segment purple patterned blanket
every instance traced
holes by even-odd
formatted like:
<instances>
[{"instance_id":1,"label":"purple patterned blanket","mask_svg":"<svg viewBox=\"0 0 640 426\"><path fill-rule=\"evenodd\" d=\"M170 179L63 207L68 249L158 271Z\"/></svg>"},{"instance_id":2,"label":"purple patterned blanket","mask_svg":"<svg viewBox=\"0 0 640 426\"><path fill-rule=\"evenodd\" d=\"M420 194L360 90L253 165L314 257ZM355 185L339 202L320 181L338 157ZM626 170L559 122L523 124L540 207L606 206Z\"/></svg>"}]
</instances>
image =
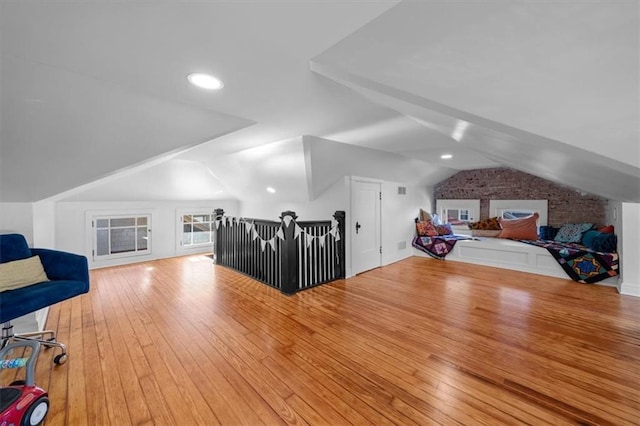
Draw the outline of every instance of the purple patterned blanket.
<instances>
[{"instance_id":1,"label":"purple patterned blanket","mask_svg":"<svg viewBox=\"0 0 640 426\"><path fill-rule=\"evenodd\" d=\"M415 236L412 243L412 246L424 252L437 259L443 260L448 253L452 250L457 240L464 240L471 239L470 237L455 235L442 235L444 236L425 237Z\"/></svg>"},{"instance_id":2,"label":"purple patterned blanket","mask_svg":"<svg viewBox=\"0 0 640 426\"><path fill-rule=\"evenodd\" d=\"M571 279L581 283L594 283L610 277L618 275L619 265L619 255L616 253L605 253L597 252L579 244L573 243L561 243L550 240L540 240L536 241L524 240L517 241L536 246L546 248L549 252L556 260Z\"/></svg>"}]
</instances>

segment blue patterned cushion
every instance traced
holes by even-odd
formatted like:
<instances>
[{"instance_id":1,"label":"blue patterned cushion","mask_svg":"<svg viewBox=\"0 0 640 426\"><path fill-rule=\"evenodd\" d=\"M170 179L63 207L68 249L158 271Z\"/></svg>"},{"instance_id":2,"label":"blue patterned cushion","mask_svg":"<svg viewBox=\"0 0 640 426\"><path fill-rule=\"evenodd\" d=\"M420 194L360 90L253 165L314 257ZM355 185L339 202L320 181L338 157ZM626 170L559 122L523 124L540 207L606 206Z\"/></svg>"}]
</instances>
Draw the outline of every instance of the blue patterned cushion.
<instances>
[{"instance_id":1,"label":"blue patterned cushion","mask_svg":"<svg viewBox=\"0 0 640 426\"><path fill-rule=\"evenodd\" d=\"M559 228L555 228L551 226L540 226L539 229L539 239L542 240L553 240L558 232Z\"/></svg>"},{"instance_id":2,"label":"blue patterned cushion","mask_svg":"<svg viewBox=\"0 0 640 426\"><path fill-rule=\"evenodd\" d=\"M612 253L617 251L617 238L615 234L607 233L603 233L596 230L589 230L584 233L582 240L582 244L590 249L603 253Z\"/></svg>"},{"instance_id":3,"label":"blue patterned cushion","mask_svg":"<svg viewBox=\"0 0 640 426\"><path fill-rule=\"evenodd\" d=\"M592 242L590 248L599 252L606 253L610 253L617 252L617 238L615 234L604 234L604 233L595 237Z\"/></svg>"},{"instance_id":4,"label":"blue patterned cushion","mask_svg":"<svg viewBox=\"0 0 640 426\"><path fill-rule=\"evenodd\" d=\"M592 228L593 227L593 223L579 223L577 224L565 224L560 228L555 237L554 241L560 242L571 243L581 243L583 233Z\"/></svg>"},{"instance_id":5,"label":"blue patterned cushion","mask_svg":"<svg viewBox=\"0 0 640 426\"><path fill-rule=\"evenodd\" d=\"M600 232L592 229L585 232L583 234L581 242L582 245L588 247L588 248L592 248L593 242L595 238L601 235L603 235L604 234Z\"/></svg>"}]
</instances>

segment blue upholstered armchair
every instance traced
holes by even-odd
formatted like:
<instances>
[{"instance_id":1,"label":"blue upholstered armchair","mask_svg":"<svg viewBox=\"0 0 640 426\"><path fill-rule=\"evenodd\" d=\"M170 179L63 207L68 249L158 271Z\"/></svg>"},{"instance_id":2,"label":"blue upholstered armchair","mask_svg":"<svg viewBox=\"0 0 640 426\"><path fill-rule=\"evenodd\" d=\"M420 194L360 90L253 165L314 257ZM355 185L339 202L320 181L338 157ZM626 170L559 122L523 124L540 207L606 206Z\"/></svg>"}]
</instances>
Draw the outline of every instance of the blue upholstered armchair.
<instances>
[{"instance_id":1,"label":"blue upholstered armchair","mask_svg":"<svg viewBox=\"0 0 640 426\"><path fill-rule=\"evenodd\" d=\"M30 249L24 236L19 234L2 234L0 238L0 264L39 256L48 280L18 288L0 292L0 321L3 325L2 332L2 348L13 340L23 340L27 339L36 340L46 347L58 347L62 352L53 359L56 364L63 364L66 360L66 345L56 341L56 332L51 330L39 331L29 333L13 334L12 320L89 291L89 271L86 257L60 251L47 249Z\"/></svg>"}]
</instances>

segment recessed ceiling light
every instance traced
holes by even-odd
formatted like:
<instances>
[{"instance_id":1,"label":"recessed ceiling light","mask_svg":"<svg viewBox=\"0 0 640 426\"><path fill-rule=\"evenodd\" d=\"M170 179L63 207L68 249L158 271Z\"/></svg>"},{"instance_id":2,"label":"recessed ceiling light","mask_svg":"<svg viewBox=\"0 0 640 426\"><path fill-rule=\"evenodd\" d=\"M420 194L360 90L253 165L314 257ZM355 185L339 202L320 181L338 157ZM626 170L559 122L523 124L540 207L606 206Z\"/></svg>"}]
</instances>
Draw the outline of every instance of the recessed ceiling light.
<instances>
[{"instance_id":1,"label":"recessed ceiling light","mask_svg":"<svg viewBox=\"0 0 640 426\"><path fill-rule=\"evenodd\" d=\"M451 159L453 157L452 154L444 154L439 158L444 159Z\"/></svg>"},{"instance_id":2,"label":"recessed ceiling light","mask_svg":"<svg viewBox=\"0 0 640 426\"><path fill-rule=\"evenodd\" d=\"M192 73L187 76L188 81L195 86L206 89L213 90L219 90L224 86L223 82L219 79L211 75L202 73Z\"/></svg>"},{"instance_id":3,"label":"recessed ceiling light","mask_svg":"<svg viewBox=\"0 0 640 426\"><path fill-rule=\"evenodd\" d=\"M267 192L271 193L275 193L277 191L272 187L268 187L266 188Z\"/></svg>"}]
</instances>

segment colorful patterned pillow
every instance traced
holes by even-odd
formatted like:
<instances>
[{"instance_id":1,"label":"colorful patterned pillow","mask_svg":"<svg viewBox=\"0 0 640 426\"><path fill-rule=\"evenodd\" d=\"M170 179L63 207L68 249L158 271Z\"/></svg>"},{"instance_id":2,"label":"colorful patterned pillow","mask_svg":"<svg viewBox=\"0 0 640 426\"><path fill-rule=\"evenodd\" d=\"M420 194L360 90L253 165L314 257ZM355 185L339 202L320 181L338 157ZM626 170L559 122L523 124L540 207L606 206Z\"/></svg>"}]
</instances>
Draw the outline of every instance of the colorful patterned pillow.
<instances>
[{"instance_id":1,"label":"colorful patterned pillow","mask_svg":"<svg viewBox=\"0 0 640 426\"><path fill-rule=\"evenodd\" d=\"M571 243L580 243L582 239L583 233L592 228L594 224L590 223L577 223L575 224L564 224L559 230L554 239L554 241L560 242Z\"/></svg>"},{"instance_id":2,"label":"colorful patterned pillow","mask_svg":"<svg viewBox=\"0 0 640 426\"><path fill-rule=\"evenodd\" d=\"M449 235L453 234L453 231L451 225L447 223L448 224L440 225L435 225L435 227L439 235L443 236L444 235Z\"/></svg>"},{"instance_id":3,"label":"colorful patterned pillow","mask_svg":"<svg viewBox=\"0 0 640 426\"><path fill-rule=\"evenodd\" d=\"M491 218L485 219L475 222L469 223L469 229L476 230L502 230L498 217L493 217Z\"/></svg>"},{"instance_id":4,"label":"colorful patterned pillow","mask_svg":"<svg viewBox=\"0 0 640 426\"><path fill-rule=\"evenodd\" d=\"M438 232L436 228L431 221L418 221L416 224L416 228L418 236L438 236Z\"/></svg>"},{"instance_id":5,"label":"colorful patterned pillow","mask_svg":"<svg viewBox=\"0 0 640 426\"><path fill-rule=\"evenodd\" d=\"M498 238L520 239L536 241L538 239L537 226L537 222L539 215L537 212L532 215L524 218L519 219L507 220L500 218L499 221L502 227L502 231Z\"/></svg>"}]
</instances>

